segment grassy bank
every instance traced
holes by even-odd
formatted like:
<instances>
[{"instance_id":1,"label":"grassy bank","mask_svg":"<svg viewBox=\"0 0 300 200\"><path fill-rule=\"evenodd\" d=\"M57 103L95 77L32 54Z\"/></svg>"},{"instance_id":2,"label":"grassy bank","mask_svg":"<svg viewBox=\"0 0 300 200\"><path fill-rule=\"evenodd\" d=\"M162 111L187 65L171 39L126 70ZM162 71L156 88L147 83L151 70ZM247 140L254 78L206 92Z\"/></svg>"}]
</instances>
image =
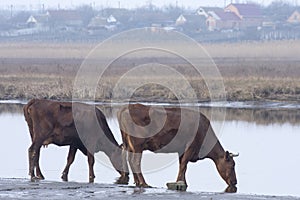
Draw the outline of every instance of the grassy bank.
<instances>
[{"instance_id":1,"label":"grassy bank","mask_svg":"<svg viewBox=\"0 0 300 200\"><path fill-rule=\"evenodd\" d=\"M296 101L300 100L300 57L297 56L300 51L300 41L281 41L279 42L253 43L225 44L207 44L203 46L211 56L218 67L222 76L228 100L233 101L263 100ZM0 45L0 99L28 99L36 97L40 98L61 99L72 99L73 84L77 73L84 58L97 44L60 44L26 43L18 43L12 44L4 43ZM155 101L172 101L176 99L170 88L162 87L156 84L149 84L141 87L140 77L134 77L128 78L123 90L119 92L117 96L113 96L113 89L123 74L129 71L132 67L144 62L142 57L124 60L120 60L105 73L98 85L96 95L96 99L100 101L113 99L119 101L128 97L128 88L138 88L134 94L134 100ZM205 83L200 75L194 72L186 63L165 57L167 58L160 58L165 64L177 70L184 75L193 88L199 101L206 101L210 99L210 94ZM180 91L188 91L177 77L161 75L149 78L156 82L163 79L167 84L171 84ZM92 92L81 90L76 94L82 98L90 98ZM112 49L118 47L117 44L112 44ZM186 96L188 102L190 94L182 94Z\"/></svg>"}]
</instances>

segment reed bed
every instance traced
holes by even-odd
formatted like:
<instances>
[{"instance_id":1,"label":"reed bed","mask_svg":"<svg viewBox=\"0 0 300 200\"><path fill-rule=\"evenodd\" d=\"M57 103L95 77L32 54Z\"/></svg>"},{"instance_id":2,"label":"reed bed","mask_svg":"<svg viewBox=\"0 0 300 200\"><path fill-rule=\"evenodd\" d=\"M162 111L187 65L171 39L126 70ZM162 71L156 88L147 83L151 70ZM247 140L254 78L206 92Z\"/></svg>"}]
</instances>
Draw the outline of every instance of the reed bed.
<instances>
[{"instance_id":1,"label":"reed bed","mask_svg":"<svg viewBox=\"0 0 300 200\"><path fill-rule=\"evenodd\" d=\"M299 101L300 95L300 58L298 54L300 50L300 41L276 41L260 43L239 43L207 44L203 45L220 71L225 88L227 101L260 101L264 100L285 101ZM18 99L43 98L71 100L73 95L82 99L89 99L93 97L93 92L84 90L73 93L73 86L77 72L86 56L97 44L83 43L67 44L25 43L0 43L0 99ZM141 85L140 77L130 77L122 90L118 91L118 95L114 95L114 88L119 80L132 66L144 60L143 56L132 58L123 62L119 62L102 76L97 86L95 100L100 101L120 101L128 99L128 88L138 88L130 98L139 101L175 101L179 98L168 88L154 83L164 80L167 85L171 84L180 91L189 91L176 77L164 76L148 77L154 84ZM164 64L172 67L181 73L191 85L199 101L208 101L212 98L204 79L185 63L178 62L168 57L159 59L164 60ZM180 97L188 102L191 98L191 94L187 93ZM112 49L117 48L117 44L112 44Z\"/></svg>"}]
</instances>

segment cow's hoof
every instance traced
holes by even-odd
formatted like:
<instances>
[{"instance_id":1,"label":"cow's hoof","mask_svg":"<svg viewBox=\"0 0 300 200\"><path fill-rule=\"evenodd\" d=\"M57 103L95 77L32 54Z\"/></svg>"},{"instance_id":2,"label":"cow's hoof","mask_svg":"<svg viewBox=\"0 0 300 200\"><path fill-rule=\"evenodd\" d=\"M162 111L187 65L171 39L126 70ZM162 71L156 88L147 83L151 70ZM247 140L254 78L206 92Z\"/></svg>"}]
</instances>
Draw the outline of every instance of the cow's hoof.
<instances>
[{"instance_id":1,"label":"cow's hoof","mask_svg":"<svg viewBox=\"0 0 300 200\"><path fill-rule=\"evenodd\" d=\"M186 191L187 187L187 186L184 181L177 181L179 182L174 182L168 183L166 184L169 190L175 190L182 191Z\"/></svg>"},{"instance_id":2,"label":"cow's hoof","mask_svg":"<svg viewBox=\"0 0 300 200\"><path fill-rule=\"evenodd\" d=\"M236 193L237 191L237 187L235 186L228 186L225 190L224 192L227 193Z\"/></svg>"},{"instance_id":3,"label":"cow's hoof","mask_svg":"<svg viewBox=\"0 0 300 200\"><path fill-rule=\"evenodd\" d=\"M40 180L44 180L45 179L43 175L37 175L37 178Z\"/></svg>"},{"instance_id":4,"label":"cow's hoof","mask_svg":"<svg viewBox=\"0 0 300 200\"><path fill-rule=\"evenodd\" d=\"M36 182L40 180L37 176L31 176L30 181L32 182Z\"/></svg>"},{"instance_id":5,"label":"cow's hoof","mask_svg":"<svg viewBox=\"0 0 300 200\"><path fill-rule=\"evenodd\" d=\"M126 177L122 176L118 178L115 182L115 184L126 185L128 185L129 181L129 176L124 176Z\"/></svg>"},{"instance_id":6,"label":"cow's hoof","mask_svg":"<svg viewBox=\"0 0 300 200\"><path fill-rule=\"evenodd\" d=\"M61 177L62 180L66 182L68 181L68 175L67 174L63 174Z\"/></svg>"},{"instance_id":7,"label":"cow's hoof","mask_svg":"<svg viewBox=\"0 0 300 200\"><path fill-rule=\"evenodd\" d=\"M89 179L89 183L94 183L94 179L95 177L90 176Z\"/></svg>"},{"instance_id":8,"label":"cow's hoof","mask_svg":"<svg viewBox=\"0 0 300 200\"><path fill-rule=\"evenodd\" d=\"M138 187L143 188L151 188L153 187L145 183L141 183L143 184L139 184Z\"/></svg>"}]
</instances>

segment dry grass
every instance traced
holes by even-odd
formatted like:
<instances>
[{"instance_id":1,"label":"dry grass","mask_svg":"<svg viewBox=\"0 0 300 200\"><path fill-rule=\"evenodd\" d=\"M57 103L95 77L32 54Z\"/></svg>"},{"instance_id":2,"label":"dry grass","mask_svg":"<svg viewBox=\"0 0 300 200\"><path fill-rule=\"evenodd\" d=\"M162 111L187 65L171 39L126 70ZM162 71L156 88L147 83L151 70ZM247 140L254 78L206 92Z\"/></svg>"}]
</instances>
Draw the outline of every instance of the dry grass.
<instances>
[{"instance_id":1,"label":"dry grass","mask_svg":"<svg viewBox=\"0 0 300 200\"><path fill-rule=\"evenodd\" d=\"M300 41L281 41L277 42L257 43L222 44L206 44L204 46L216 63L222 75L228 100L236 101L261 100L298 101L300 96L300 58L297 56L300 51ZM90 50L94 48L97 44L85 44L81 43L73 44L15 43L16 44L1 43L0 48L0 99L27 99L35 97L57 99L71 99L73 87L74 79L79 68L83 60ZM177 99L168 88L160 86L156 84L148 84L141 87L140 77L131 77L124 86L123 90L118 93L119 96L114 96L113 89L122 74L126 72L132 67L144 62L142 55L136 57L121 61L113 66L103 77L97 88L96 99L100 101L113 99L121 101L128 97L128 88L138 88L134 94L134 100L159 101L172 101ZM166 57L159 60L164 60L164 64L171 66L185 76L196 92L199 101L206 101L210 99L210 95L205 83L201 77L193 71L188 64ZM171 84L180 91L188 91L186 87L176 77L157 76L152 78L153 82L159 82L158 80L164 80L166 84ZM91 98L92 92L83 89L75 94L81 98ZM111 49L107 51L106 57L112 56L113 48L119 47L115 44L111 44ZM190 97L189 93L182 94L188 102ZM173 48L180 48L180 44L171 44Z\"/></svg>"}]
</instances>

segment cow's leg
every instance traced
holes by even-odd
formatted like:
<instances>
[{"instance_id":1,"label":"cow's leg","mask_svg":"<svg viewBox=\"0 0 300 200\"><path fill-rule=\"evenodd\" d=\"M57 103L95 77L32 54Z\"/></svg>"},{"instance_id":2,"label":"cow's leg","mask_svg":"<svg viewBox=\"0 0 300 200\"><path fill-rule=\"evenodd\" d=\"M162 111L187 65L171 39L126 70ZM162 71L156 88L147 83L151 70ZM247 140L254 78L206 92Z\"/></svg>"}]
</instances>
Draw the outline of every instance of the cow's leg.
<instances>
[{"instance_id":1,"label":"cow's leg","mask_svg":"<svg viewBox=\"0 0 300 200\"><path fill-rule=\"evenodd\" d=\"M136 186L141 187L150 187L146 182L143 176L141 169L141 164L142 152L136 153L134 153L130 152L129 155L130 155L129 158L130 167L131 167L133 174L136 185Z\"/></svg>"},{"instance_id":2,"label":"cow's leg","mask_svg":"<svg viewBox=\"0 0 300 200\"><path fill-rule=\"evenodd\" d=\"M31 178L35 177L34 169L33 158L34 155L32 154L34 154L33 149L33 144L29 147L28 151L29 167L29 176L31 176Z\"/></svg>"},{"instance_id":3,"label":"cow's leg","mask_svg":"<svg viewBox=\"0 0 300 200\"><path fill-rule=\"evenodd\" d=\"M71 145L70 146L69 151L67 159L67 163L64 169L61 177L63 181L68 181L68 177L69 169L75 158L76 152L77 152L77 148Z\"/></svg>"},{"instance_id":4,"label":"cow's leg","mask_svg":"<svg viewBox=\"0 0 300 200\"><path fill-rule=\"evenodd\" d=\"M95 182L94 181L95 176L93 166L94 168L94 161L95 163L94 159L94 155L89 152L87 152L88 161L89 167L89 182L91 183Z\"/></svg>"},{"instance_id":5,"label":"cow's leg","mask_svg":"<svg viewBox=\"0 0 300 200\"><path fill-rule=\"evenodd\" d=\"M41 171L39 164L40 152L40 148L37 153L37 160L36 171L36 175L38 179L43 180L45 179Z\"/></svg>"},{"instance_id":6,"label":"cow's leg","mask_svg":"<svg viewBox=\"0 0 300 200\"><path fill-rule=\"evenodd\" d=\"M188 152L185 152L181 157L180 155L179 162L179 170L177 180L177 182L182 181L187 185L186 182L186 178L185 176L187 168L187 164L189 160L187 159L188 157Z\"/></svg>"},{"instance_id":7,"label":"cow's leg","mask_svg":"<svg viewBox=\"0 0 300 200\"><path fill-rule=\"evenodd\" d=\"M33 142L28 151L29 157L29 175L31 176L31 180L35 180L39 178L37 176L36 178L34 171L38 164L39 159L39 155L38 151L39 152L42 145L42 143L38 142Z\"/></svg>"},{"instance_id":8,"label":"cow's leg","mask_svg":"<svg viewBox=\"0 0 300 200\"><path fill-rule=\"evenodd\" d=\"M129 171L127 161L127 151L121 146L122 147L117 147L111 154L107 153L106 154L109 158L114 168L119 172L120 176L116 181L115 183L118 184L128 184L129 180Z\"/></svg>"},{"instance_id":9,"label":"cow's leg","mask_svg":"<svg viewBox=\"0 0 300 200\"><path fill-rule=\"evenodd\" d=\"M169 189L174 190L178 190L185 191L187 188L186 180L185 176L187 168L187 164L189 160L188 158L190 158L189 155L190 154L186 151L183 155L180 156L179 161L179 170L177 180L175 183L167 183L168 190Z\"/></svg>"},{"instance_id":10,"label":"cow's leg","mask_svg":"<svg viewBox=\"0 0 300 200\"><path fill-rule=\"evenodd\" d=\"M134 166L132 165L134 165L132 161L133 160L132 156L133 158L133 153L131 152L129 152L128 157L128 161L131 169L133 173L134 181L134 183L138 186L140 184L139 181L137 174L135 173Z\"/></svg>"},{"instance_id":11,"label":"cow's leg","mask_svg":"<svg viewBox=\"0 0 300 200\"><path fill-rule=\"evenodd\" d=\"M121 158L122 162L122 171L119 171L119 172L121 176L116 182L118 184L128 184L129 180L129 172L127 160L127 152L123 146L121 146L122 151L121 155L122 159Z\"/></svg>"}]
</instances>

